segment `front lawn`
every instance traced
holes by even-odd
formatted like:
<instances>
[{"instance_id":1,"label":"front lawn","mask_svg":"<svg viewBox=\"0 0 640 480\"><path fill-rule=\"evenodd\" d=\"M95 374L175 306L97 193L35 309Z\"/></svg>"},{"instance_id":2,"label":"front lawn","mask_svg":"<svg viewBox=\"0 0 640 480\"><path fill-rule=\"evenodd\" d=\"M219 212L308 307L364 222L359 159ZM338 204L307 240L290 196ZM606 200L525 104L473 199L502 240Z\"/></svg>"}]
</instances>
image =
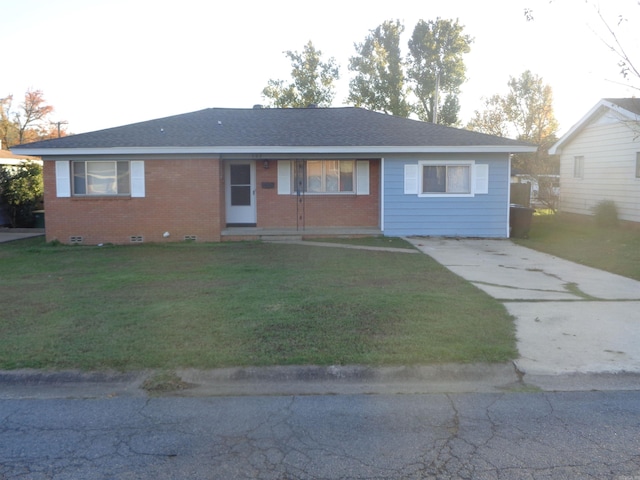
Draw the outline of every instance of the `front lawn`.
<instances>
[{"instance_id":1,"label":"front lawn","mask_svg":"<svg viewBox=\"0 0 640 480\"><path fill-rule=\"evenodd\" d=\"M607 227L598 227L593 219L559 214L555 215L534 215L528 239L513 239L519 244L572 261L635 279L640 281L640 228L633 228L629 226Z\"/></svg>"},{"instance_id":2,"label":"front lawn","mask_svg":"<svg viewBox=\"0 0 640 480\"><path fill-rule=\"evenodd\" d=\"M0 287L2 291L0 333L0 369L31 368L129 369L190 367L205 368L232 366L290 364L343 364L396 365L459 362L504 362L517 356L513 322L502 305L424 255L296 245L252 243L139 245L135 246L76 247L45 244L41 238L0 244Z\"/></svg>"}]
</instances>

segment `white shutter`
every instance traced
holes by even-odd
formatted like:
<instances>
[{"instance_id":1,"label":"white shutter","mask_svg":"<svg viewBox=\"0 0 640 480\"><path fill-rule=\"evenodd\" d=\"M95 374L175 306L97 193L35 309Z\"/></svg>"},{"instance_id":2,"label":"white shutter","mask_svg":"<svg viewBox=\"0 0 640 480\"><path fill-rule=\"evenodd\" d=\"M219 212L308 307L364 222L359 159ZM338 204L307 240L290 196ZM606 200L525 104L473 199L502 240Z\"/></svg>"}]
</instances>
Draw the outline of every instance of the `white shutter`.
<instances>
[{"instance_id":1,"label":"white shutter","mask_svg":"<svg viewBox=\"0 0 640 480\"><path fill-rule=\"evenodd\" d=\"M488 194L489 186L489 165L485 164L474 164L475 186L475 194Z\"/></svg>"},{"instance_id":2,"label":"white shutter","mask_svg":"<svg viewBox=\"0 0 640 480\"><path fill-rule=\"evenodd\" d=\"M280 195L286 195L291 194L291 161L278 160L277 163L277 175L278 179L277 192Z\"/></svg>"},{"instance_id":3,"label":"white shutter","mask_svg":"<svg viewBox=\"0 0 640 480\"><path fill-rule=\"evenodd\" d=\"M419 166L416 164L409 164L404 166L404 194L419 194Z\"/></svg>"},{"instance_id":4,"label":"white shutter","mask_svg":"<svg viewBox=\"0 0 640 480\"><path fill-rule=\"evenodd\" d=\"M56 197L70 197L71 195L70 161L55 161L56 183Z\"/></svg>"},{"instance_id":5,"label":"white shutter","mask_svg":"<svg viewBox=\"0 0 640 480\"><path fill-rule=\"evenodd\" d=\"M356 193L359 195L370 195L369 182L369 160L363 161L357 161L356 172L357 178Z\"/></svg>"},{"instance_id":6,"label":"white shutter","mask_svg":"<svg viewBox=\"0 0 640 480\"><path fill-rule=\"evenodd\" d=\"M131 197L145 197L145 178L144 161L131 161L130 164L131 190Z\"/></svg>"}]
</instances>

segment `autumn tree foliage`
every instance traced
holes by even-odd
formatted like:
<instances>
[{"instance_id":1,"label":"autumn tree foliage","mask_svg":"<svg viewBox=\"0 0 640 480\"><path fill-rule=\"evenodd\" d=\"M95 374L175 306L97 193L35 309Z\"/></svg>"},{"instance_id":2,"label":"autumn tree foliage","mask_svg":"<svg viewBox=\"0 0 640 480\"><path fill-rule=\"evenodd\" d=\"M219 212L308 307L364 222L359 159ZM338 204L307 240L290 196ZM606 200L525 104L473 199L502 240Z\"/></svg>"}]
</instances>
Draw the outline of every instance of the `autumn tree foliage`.
<instances>
[{"instance_id":1,"label":"autumn tree foliage","mask_svg":"<svg viewBox=\"0 0 640 480\"><path fill-rule=\"evenodd\" d=\"M522 173L536 179L541 189L552 189L551 176L558 174L559 166L558 159L549 155L548 150L557 140L558 123L554 115L552 89L541 77L527 70L518 77L511 77L508 83L509 90L506 95L494 95L485 100L484 110L474 112L474 116L466 127L471 130L508 137L512 137L538 145L538 152L514 155L512 163L513 168ZM555 199L549 194L549 208L555 208Z\"/></svg>"},{"instance_id":2,"label":"autumn tree foliage","mask_svg":"<svg viewBox=\"0 0 640 480\"><path fill-rule=\"evenodd\" d=\"M65 129L59 127L66 122L53 123L50 118L55 108L48 104L41 90L28 89L23 101L15 107L13 94L0 99L0 138L3 148L9 148L15 145L67 135Z\"/></svg>"}]
</instances>

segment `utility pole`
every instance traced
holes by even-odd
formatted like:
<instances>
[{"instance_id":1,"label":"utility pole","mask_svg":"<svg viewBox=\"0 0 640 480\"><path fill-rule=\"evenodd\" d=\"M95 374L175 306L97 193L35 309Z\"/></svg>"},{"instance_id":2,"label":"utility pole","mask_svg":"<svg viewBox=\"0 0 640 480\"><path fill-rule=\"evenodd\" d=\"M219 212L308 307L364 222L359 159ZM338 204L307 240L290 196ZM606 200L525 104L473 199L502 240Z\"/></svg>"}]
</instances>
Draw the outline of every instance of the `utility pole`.
<instances>
[{"instance_id":1,"label":"utility pole","mask_svg":"<svg viewBox=\"0 0 640 480\"><path fill-rule=\"evenodd\" d=\"M52 124L57 126L57 133L59 139L61 136L61 125L66 125L69 123L66 121L60 121L56 122L51 122Z\"/></svg>"},{"instance_id":2,"label":"utility pole","mask_svg":"<svg viewBox=\"0 0 640 480\"><path fill-rule=\"evenodd\" d=\"M434 102L433 109L432 122L437 125L438 121L439 90L440 76L440 72L439 67L436 75L435 88L434 99L433 104Z\"/></svg>"}]
</instances>

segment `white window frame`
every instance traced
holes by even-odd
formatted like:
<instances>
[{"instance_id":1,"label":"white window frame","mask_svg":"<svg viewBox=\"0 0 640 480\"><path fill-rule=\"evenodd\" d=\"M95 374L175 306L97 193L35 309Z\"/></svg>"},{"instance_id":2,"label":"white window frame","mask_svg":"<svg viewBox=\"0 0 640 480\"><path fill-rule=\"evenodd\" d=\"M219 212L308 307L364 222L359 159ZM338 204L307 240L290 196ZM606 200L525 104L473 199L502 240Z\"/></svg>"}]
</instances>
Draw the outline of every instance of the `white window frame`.
<instances>
[{"instance_id":1,"label":"white window frame","mask_svg":"<svg viewBox=\"0 0 640 480\"><path fill-rule=\"evenodd\" d=\"M358 160L346 158L340 159L305 159L304 162L315 161L327 162L331 161L346 162L351 162L353 166L353 177L352 179L353 189L348 191L331 191L311 192L305 189L304 196L339 196L370 195L370 160ZM296 195L295 176L295 168L292 161L284 160L277 161L278 169L278 186L277 190L279 195ZM308 180L305 167L305 186ZM326 185L326 179L322 179L322 185ZM323 175L326 170L323 163Z\"/></svg>"},{"instance_id":2,"label":"white window frame","mask_svg":"<svg viewBox=\"0 0 640 480\"><path fill-rule=\"evenodd\" d=\"M431 197L429 198L440 197L450 198L459 197L475 197L475 180L474 169L475 161L470 160L468 161L418 161L418 168L417 177L418 185L418 197ZM453 192L449 193L445 192L424 192L424 167L448 167L451 166L463 166L468 167L468 176L469 192Z\"/></svg>"},{"instance_id":3,"label":"white window frame","mask_svg":"<svg viewBox=\"0 0 640 480\"><path fill-rule=\"evenodd\" d=\"M355 160L344 159L330 160L320 160L310 159L305 161L305 195L352 195L356 193L357 178L356 165ZM338 188L340 188L340 168L342 162L347 162L351 164L352 172L352 190L347 190L327 191L328 177L329 177L327 167L329 162L338 162L338 175L337 179L338 183ZM322 190L318 191L309 191L308 187L309 181L309 176L307 168L309 162L321 162L321 174L320 183Z\"/></svg>"},{"instance_id":4,"label":"white window frame","mask_svg":"<svg viewBox=\"0 0 640 480\"><path fill-rule=\"evenodd\" d=\"M105 197L114 198L142 198L146 196L145 187L145 168L144 161L136 160L114 160L117 161L126 161L129 165L129 193L123 194L79 194L75 193L73 186L74 179L73 176L73 163L83 160L63 160L55 162L56 186L56 197L60 198L62 197L93 198ZM84 161L86 166L88 161Z\"/></svg>"},{"instance_id":5,"label":"white window frame","mask_svg":"<svg viewBox=\"0 0 640 480\"><path fill-rule=\"evenodd\" d=\"M82 160L74 160L70 162L71 167L72 191L73 196L80 197L94 197L107 196L111 197L122 196L131 196L131 166L129 161L119 160L98 160L94 161L90 160L86 161ZM108 182L115 191L108 191L104 192L98 191L91 191L89 179L91 175L95 175L95 173L89 174L90 167L100 164L111 166L115 175L113 177L109 177ZM76 167L81 165L83 166L83 191L78 192L76 189ZM119 164L126 163L126 172L122 172L126 175L126 178L119 178ZM120 192L119 189L121 181L126 182L126 192ZM102 179L107 177L98 177Z\"/></svg>"}]
</instances>

